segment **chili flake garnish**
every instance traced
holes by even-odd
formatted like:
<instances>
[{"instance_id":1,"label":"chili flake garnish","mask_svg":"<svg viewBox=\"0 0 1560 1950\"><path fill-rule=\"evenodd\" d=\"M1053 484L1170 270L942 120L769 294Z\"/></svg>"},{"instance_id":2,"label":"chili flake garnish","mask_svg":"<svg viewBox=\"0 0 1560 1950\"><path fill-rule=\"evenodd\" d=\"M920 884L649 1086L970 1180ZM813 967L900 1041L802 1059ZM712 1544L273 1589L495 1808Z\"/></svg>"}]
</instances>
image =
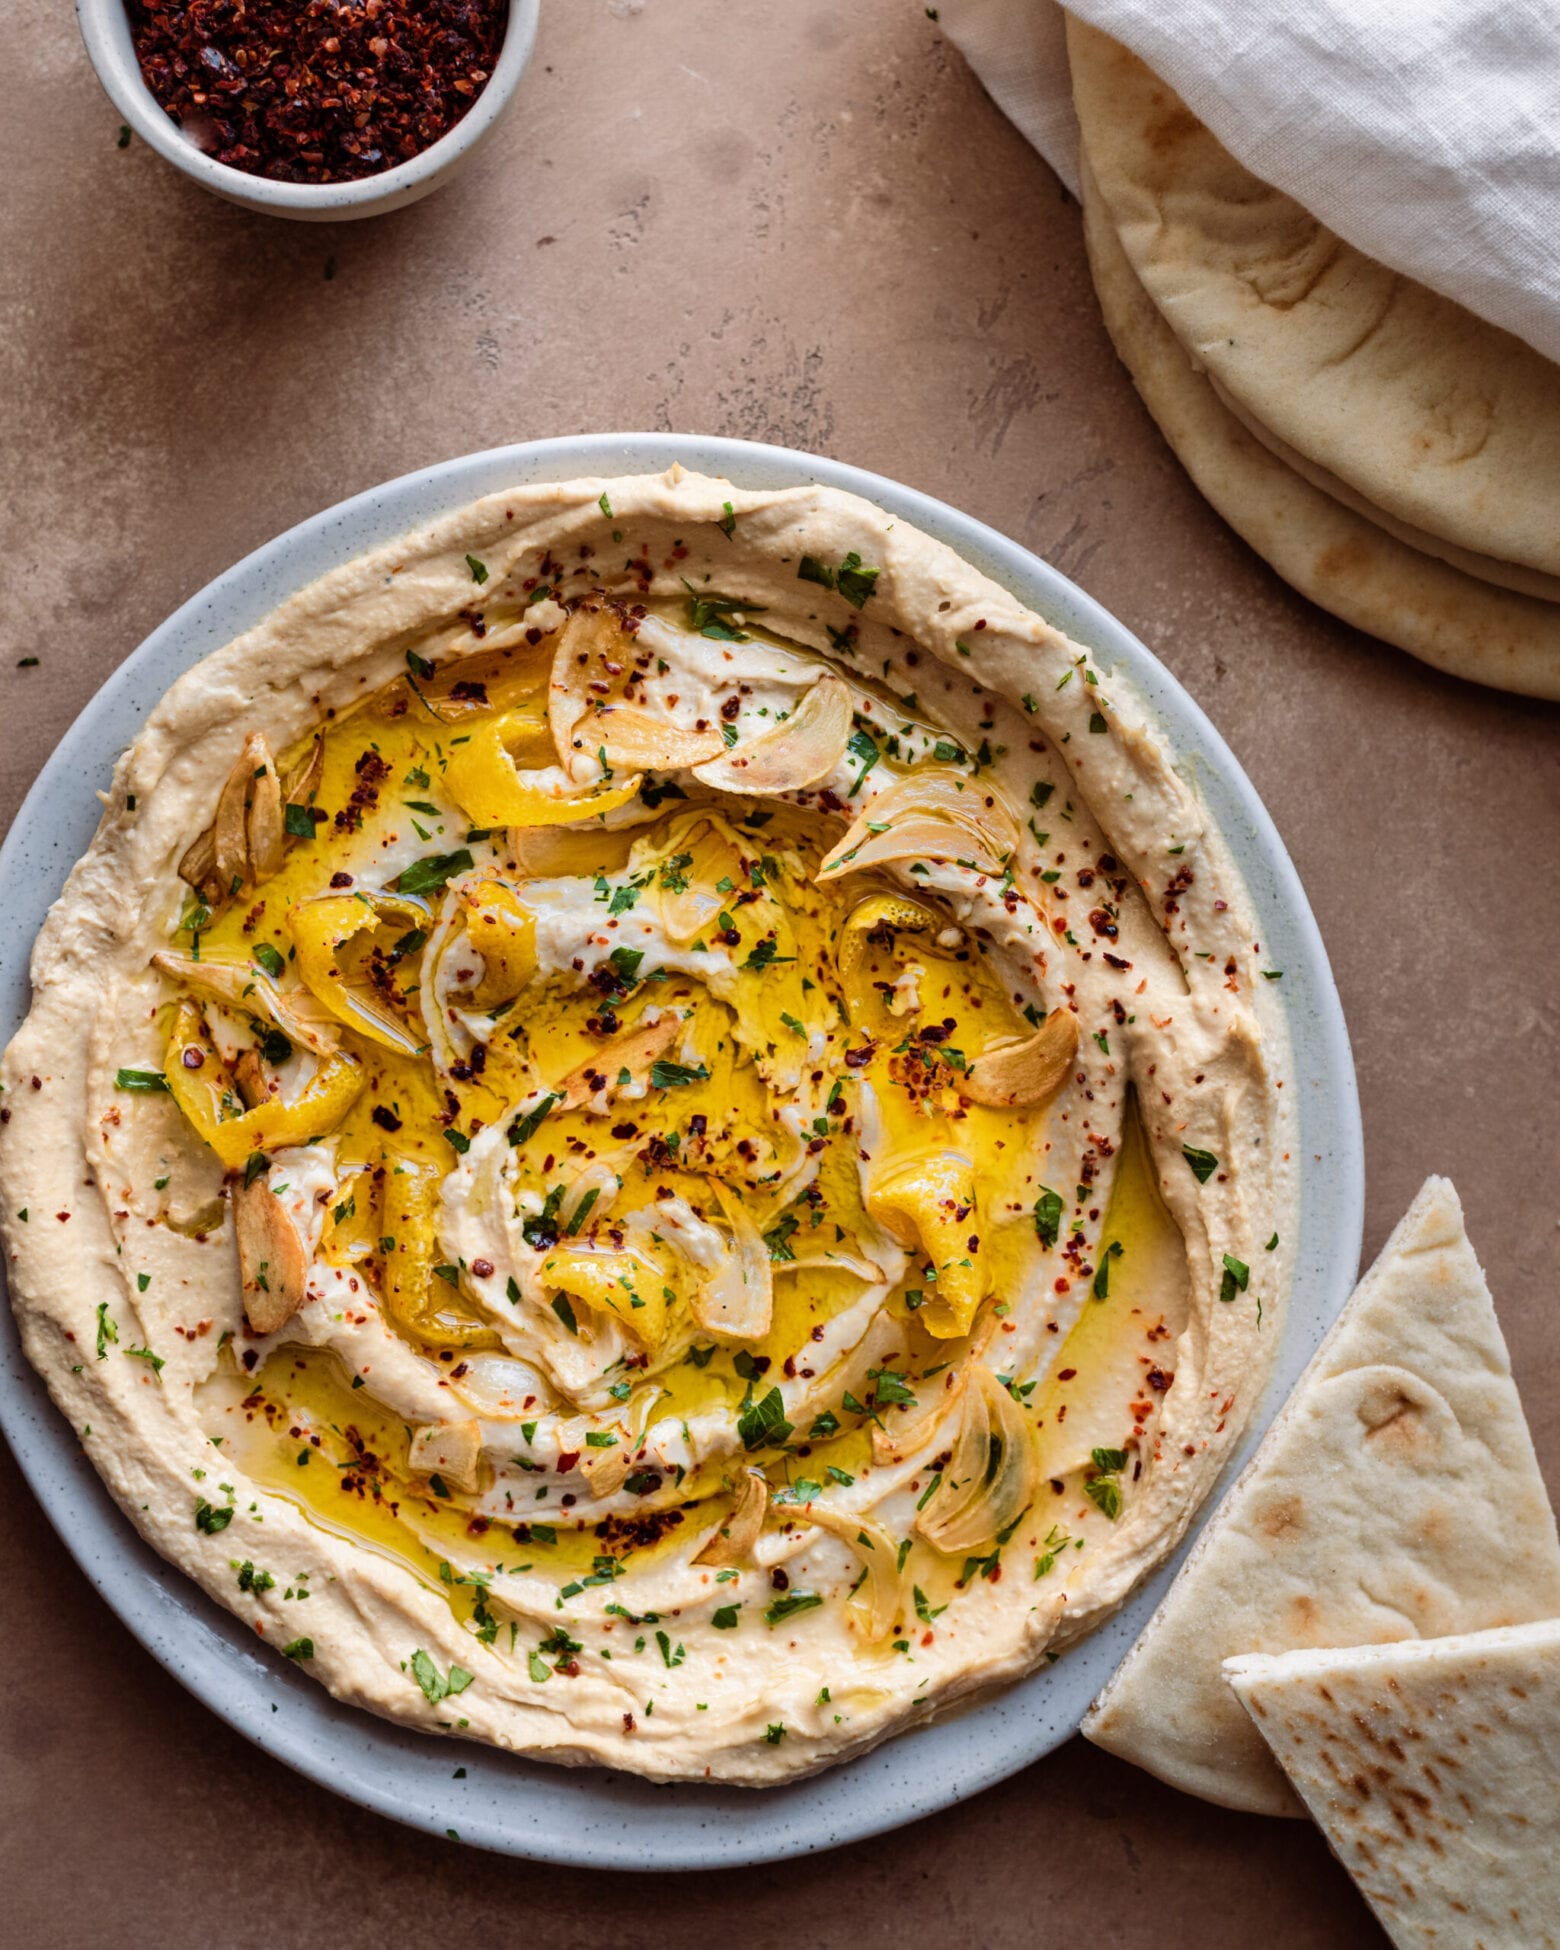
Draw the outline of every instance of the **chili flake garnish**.
<instances>
[{"instance_id":1,"label":"chili flake garnish","mask_svg":"<svg viewBox=\"0 0 1560 1950\"><path fill-rule=\"evenodd\" d=\"M468 112L490 76L508 24L507 0L254 0L129 0L130 25L143 75L155 98L194 143L220 163L286 183L325 183L366 177L404 162L439 140Z\"/></svg>"}]
</instances>

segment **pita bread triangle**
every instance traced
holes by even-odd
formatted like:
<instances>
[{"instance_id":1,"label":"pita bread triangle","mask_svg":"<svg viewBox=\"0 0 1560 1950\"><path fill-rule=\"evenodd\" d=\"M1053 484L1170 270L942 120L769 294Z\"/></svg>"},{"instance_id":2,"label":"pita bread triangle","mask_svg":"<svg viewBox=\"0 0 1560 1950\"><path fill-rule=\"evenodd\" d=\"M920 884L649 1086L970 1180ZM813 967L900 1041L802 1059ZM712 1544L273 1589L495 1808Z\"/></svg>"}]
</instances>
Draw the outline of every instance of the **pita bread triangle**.
<instances>
[{"instance_id":1,"label":"pita bread triangle","mask_svg":"<svg viewBox=\"0 0 1560 1950\"><path fill-rule=\"evenodd\" d=\"M1221 1675L1227 1656L1433 1638L1560 1615L1560 1544L1487 1286L1466 1234L1459 1200L1449 1180L1430 1178L1341 1313L1247 1467L1204 1529L1160 1607L1082 1724L1085 1736L1186 1791L1237 1809L1298 1816L1301 1804Z\"/></svg>"},{"instance_id":2,"label":"pita bread triangle","mask_svg":"<svg viewBox=\"0 0 1560 1950\"><path fill-rule=\"evenodd\" d=\"M1446 1950L1465 1943L1487 1950L1560 1950L1560 1619L1396 1645L1251 1656L1226 1662L1229 1683L1399 1950Z\"/></svg>"}]
</instances>

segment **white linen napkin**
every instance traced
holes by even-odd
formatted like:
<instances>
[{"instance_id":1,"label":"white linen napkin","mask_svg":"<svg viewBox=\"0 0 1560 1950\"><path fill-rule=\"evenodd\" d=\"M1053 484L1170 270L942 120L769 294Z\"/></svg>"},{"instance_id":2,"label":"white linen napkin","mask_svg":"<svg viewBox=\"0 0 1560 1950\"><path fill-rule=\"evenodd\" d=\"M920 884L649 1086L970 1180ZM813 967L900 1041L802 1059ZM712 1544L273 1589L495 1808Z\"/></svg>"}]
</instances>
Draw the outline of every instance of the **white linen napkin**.
<instances>
[{"instance_id":1,"label":"white linen napkin","mask_svg":"<svg viewBox=\"0 0 1560 1950\"><path fill-rule=\"evenodd\" d=\"M1555 0L1153 0L1073 0L1073 12L1133 48L1250 171L1294 197L1353 246L1525 339L1560 364L1560 4ZM1061 11L1055 0L941 0L937 17L996 101L1076 193L1077 126L1072 112Z\"/></svg>"}]
</instances>

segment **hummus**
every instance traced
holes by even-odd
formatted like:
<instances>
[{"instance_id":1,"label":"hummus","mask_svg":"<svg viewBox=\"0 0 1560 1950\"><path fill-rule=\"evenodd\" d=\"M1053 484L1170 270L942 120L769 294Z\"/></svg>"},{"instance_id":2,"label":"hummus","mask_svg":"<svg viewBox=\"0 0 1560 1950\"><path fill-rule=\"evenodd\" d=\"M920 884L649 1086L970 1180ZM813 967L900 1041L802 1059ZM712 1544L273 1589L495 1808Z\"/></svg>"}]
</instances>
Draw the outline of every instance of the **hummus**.
<instances>
[{"instance_id":1,"label":"hummus","mask_svg":"<svg viewBox=\"0 0 1560 1950\"><path fill-rule=\"evenodd\" d=\"M36 944L33 1011L5 1055L0 1174L9 1287L28 1353L130 1520L161 1552L335 1695L399 1720L557 1761L760 1785L821 1767L1034 1668L1102 1619L1182 1536L1257 1403L1282 1324L1295 1207L1281 995L1226 848L1127 684L944 547L863 501L822 487L755 493L673 469L667 476L537 486L483 500L314 584L173 686L117 768L102 824Z\"/></svg>"}]
</instances>

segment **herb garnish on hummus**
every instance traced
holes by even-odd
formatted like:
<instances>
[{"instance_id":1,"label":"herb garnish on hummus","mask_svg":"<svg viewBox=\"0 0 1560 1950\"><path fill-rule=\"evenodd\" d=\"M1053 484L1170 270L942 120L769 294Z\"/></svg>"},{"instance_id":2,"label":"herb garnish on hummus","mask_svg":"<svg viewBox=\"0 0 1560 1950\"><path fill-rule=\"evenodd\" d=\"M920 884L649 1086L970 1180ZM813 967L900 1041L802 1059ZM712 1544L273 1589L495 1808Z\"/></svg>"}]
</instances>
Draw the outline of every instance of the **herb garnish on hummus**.
<instances>
[{"instance_id":1,"label":"herb garnish on hummus","mask_svg":"<svg viewBox=\"0 0 1560 1950\"><path fill-rule=\"evenodd\" d=\"M1281 1318L1291 1226L1282 1018L1229 856L1125 685L945 549L859 500L823 489L752 493L677 471L495 496L315 585L175 685L119 768L106 820L39 941L34 1012L6 1056L0 1187L13 1293L29 1350L113 1491L156 1545L335 1693L386 1714L561 1760L758 1784L825 1764L1039 1663L1111 1609L1181 1535L1256 1401Z\"/></svg>"}]
</instances>

